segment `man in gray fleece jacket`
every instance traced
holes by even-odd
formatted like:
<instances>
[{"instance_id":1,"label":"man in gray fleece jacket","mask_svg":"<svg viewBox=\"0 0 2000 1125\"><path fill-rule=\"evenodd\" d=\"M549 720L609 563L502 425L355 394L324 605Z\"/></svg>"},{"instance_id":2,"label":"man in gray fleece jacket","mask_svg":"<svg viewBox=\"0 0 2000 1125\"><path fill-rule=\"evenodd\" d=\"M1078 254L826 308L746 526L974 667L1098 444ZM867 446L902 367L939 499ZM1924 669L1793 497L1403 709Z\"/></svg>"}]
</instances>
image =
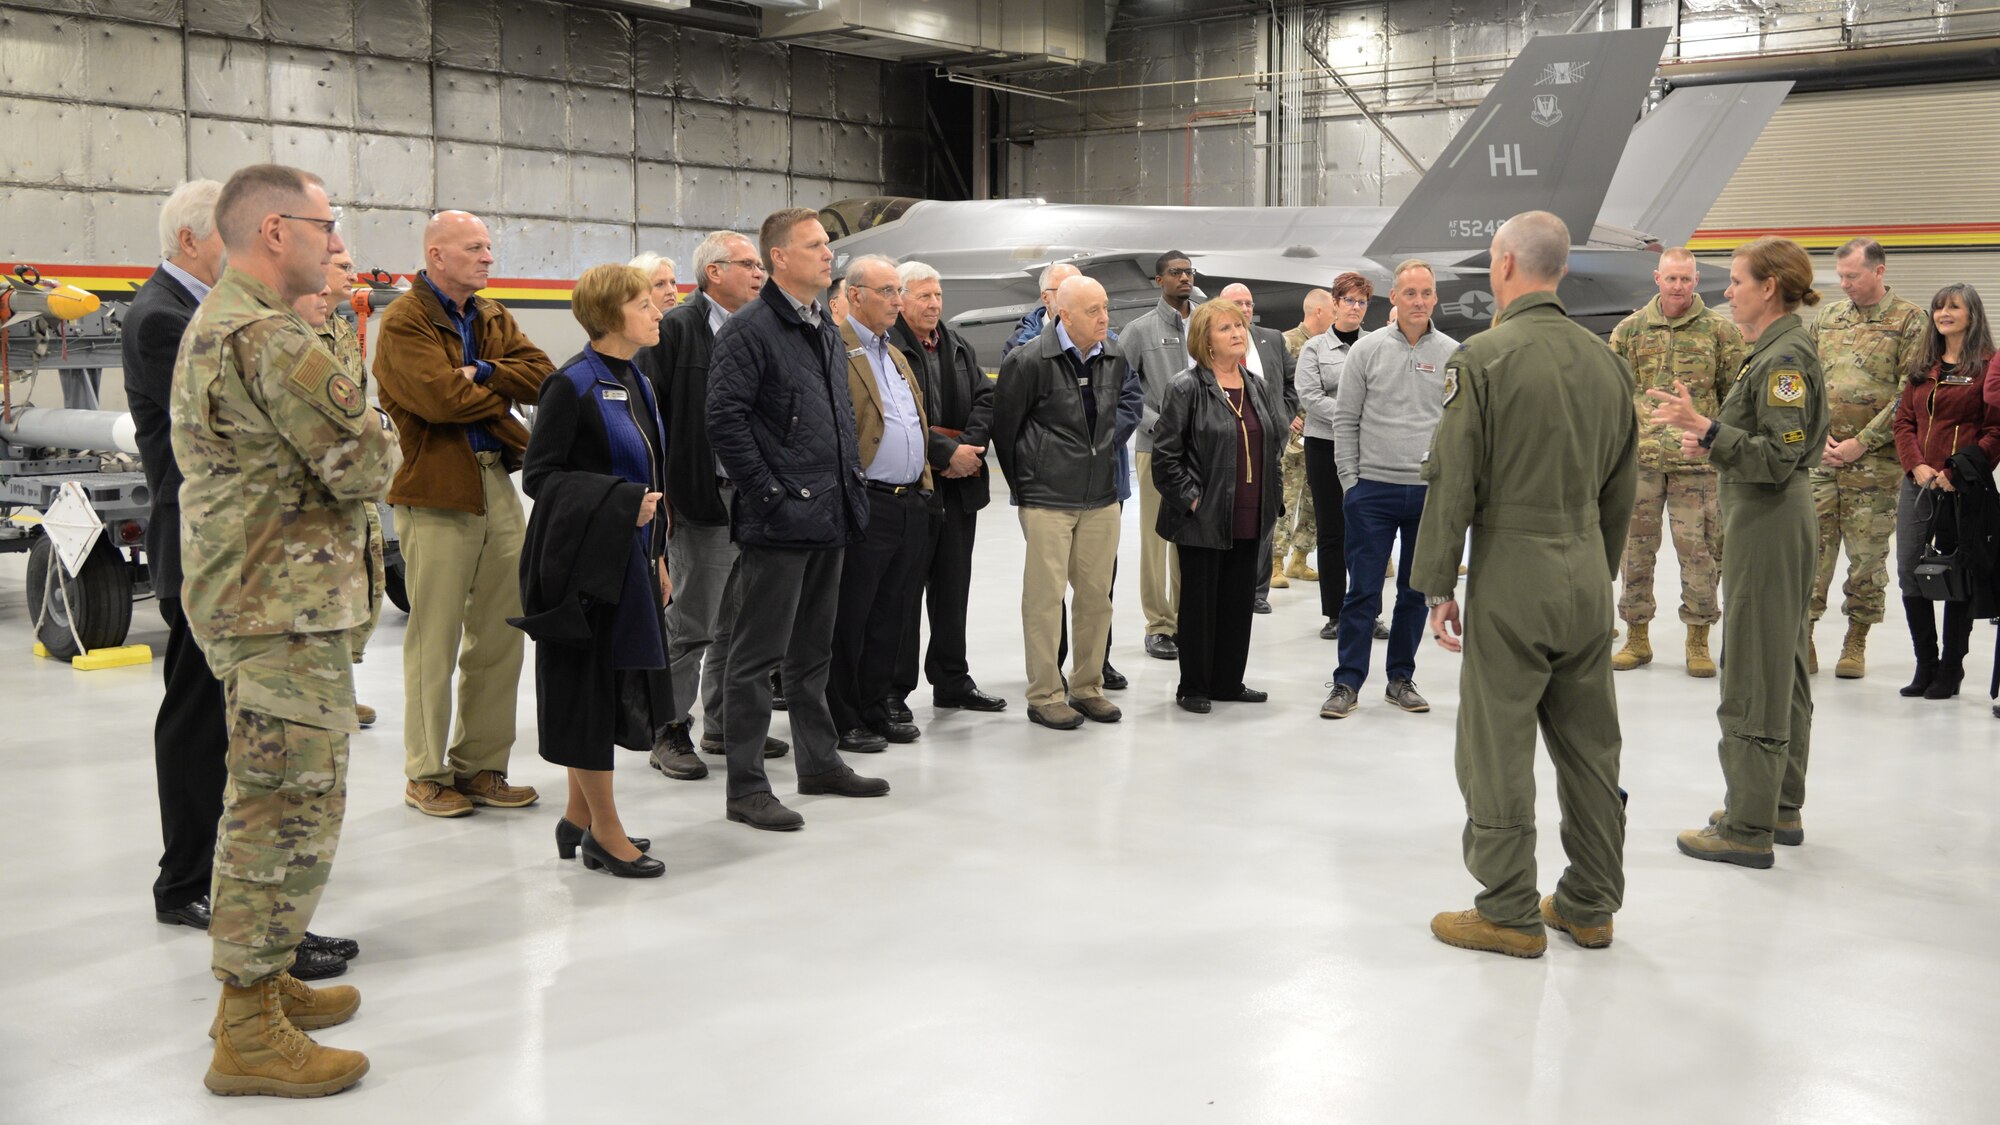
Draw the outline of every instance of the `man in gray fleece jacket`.
<instances>
[{"instance_id":1,"label":"man in gray fleece jacket","mask_svg":"<svg viewBox=\"0 0 2000 1125\"><path fill-rule=\"evenodd\" d=\"M1320 711L1323 718L1343 718L1352 712L1370 666L1372 622L1380 612L1385 571L1392 543L1401 535L1397 596L1390 626L1386 700L1406 711L1423 712L1430 708L1413 683L1414 665L1427 614L1424 595L1408 586L1408 578L1426 492L1420 470L1444 406L1446 362L1459 345L1430 323L1437 296L1433 274L1427 263L1414 259L1399 264L1390 297L1393 323L1358 340L1346 360L1334 406L1334 443L1338 473L1344 490L1345 552L1349 583L1337 633L1339 649L1334 689Z\"/></svg>"}]
</instances>

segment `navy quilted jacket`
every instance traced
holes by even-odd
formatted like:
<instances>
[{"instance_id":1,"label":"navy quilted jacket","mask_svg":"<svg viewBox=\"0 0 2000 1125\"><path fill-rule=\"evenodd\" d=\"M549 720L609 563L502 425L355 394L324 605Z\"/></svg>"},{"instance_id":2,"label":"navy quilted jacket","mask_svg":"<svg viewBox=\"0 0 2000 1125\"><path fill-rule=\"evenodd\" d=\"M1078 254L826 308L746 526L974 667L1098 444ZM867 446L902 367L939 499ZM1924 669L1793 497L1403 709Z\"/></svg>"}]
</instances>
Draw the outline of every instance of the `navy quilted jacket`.
<instances>
[{"instance_id":1,"label":"navy quilted jacket","mask_svg":"<svg viewBox=\"0 0 2000 1125\"><path fill-rule=\"evenodd\" d=\"M854 413L848 391L846 357L837 329L824 317L818 330L803 321L774 281L767 281L758 297L729 318L715 338L710 363L706 409L708 440L735 491L731 516L733 540L741 545L797 549L835 549L863 538L868 509Z\"/></svg>"}]
</instances>

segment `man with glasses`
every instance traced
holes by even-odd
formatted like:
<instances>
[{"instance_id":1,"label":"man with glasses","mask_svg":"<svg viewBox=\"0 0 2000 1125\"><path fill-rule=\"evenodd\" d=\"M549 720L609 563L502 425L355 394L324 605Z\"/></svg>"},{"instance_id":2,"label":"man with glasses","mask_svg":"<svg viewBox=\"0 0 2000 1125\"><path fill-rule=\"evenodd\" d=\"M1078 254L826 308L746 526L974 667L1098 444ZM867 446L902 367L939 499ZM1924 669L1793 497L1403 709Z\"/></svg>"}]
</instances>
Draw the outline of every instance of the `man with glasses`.
<instances>
[{"instance_id":1,"label":"man with glasses","mask_svg":"<svg viewBox=\"0 0 2000 1125\"><path fill-rule=\"evenodd\" d=\"M1179 592L1179 563L1172 545L1160 537L1155 530L1161 499L1150 472L1153 427L1157 421L1169 381L1190 365L1185 336L1195 288L1195 271L1187 254L1171 249L1156 260L1154 281L1162 296L1155 307L1129 323L1116 344L1139 381L1143 397L1142 419L1137 431L1136 462L1140 508L1141 606L1146 619L1145 652L1158 659L1175 660L1179 656L1176 639Z\"/></svg>"},{"instance_id":2,"label":"man with glasses","mask_svg":"<svg viewBox=\"0 0 2000 1125\"><path fill-rule=\"evenodd\" d=\"M880 752L890 742L909 743L920 737L920 728L903 716L893 687L905 621L928 540L933 477L928 461L928 408L912 370L890 334L903 307L903 289L895 262L875 254L853 260L845 273L849 318L838 326L846 353L846 375L869 507L865 537L848 548L840 582L827 701L840 735L839 749L852 752Z\"/></svg>"},{"instance_id":3,"label":"man with glasses","mask_svg":"<svg viewBox=\"0 0 2000 1125\"><path fill-rule=\"evenodd\" d=\"M524 510L510 474L520 468L528 434L515 407L534 404L554 365L497 302L475 295L488 284L494 249L484 222L463 210L434 215L424 230L424 264L415 284L383 311L374 366L382 402L403 438L404 463L390 491L411 607L404 638L406 804L434 818L470 815L476 805L520 809L539 799L533 787L508 785L506 775L514 737L524 634L507 623L521 614L519 557L525 532ZM458 686L457 738L452 735L454 667Z\"/></svg>"},{"instance_id":4,"label":"man with glasses","mask_svg":"<svg viewBox=\"0 0 2000 1125\"><path fill-rule=\"evenodd\" d=\"M652 380L667 434L665 499L671 516L667 560L674 582L674 596L666 611L667 653L673 712L656 736L650 763L666 777L685 781L705 777L709 770L695 752L691 735L692 707L699 696L704 724L700 745L704 751L718 755L726 750L725 664L738 605L738 551L731 539L728 498L707 433L706 408L710 363L715 335L732 314L757 295L766 275L751 239L734 231L715 231L706 236L693 255L697 292L662 318L659 343L636 354L634 364ZM765 756L783 756L790 744L766 736Z\"/></svg>"},{"instance_id":5,"label":"man with glasses","mask_svg":"<svg viewBox=\"0 0 2000 1125\"><path fill-rule=\"evenodd\" d=\"M222 995L209 1032L216 1043L204 1083L215 1094L305 1097L336 1093L363 1077L369 1061L359 1052L321 1047L301 1032L345 1022L360 1005L357 989L311 989L289 971L328 877L343 823L349 734L358 730L352 672L352 632L366 624L371 603L366 511L386 490L399 460L394 430L293 309L294 302L326 289L328 261L344 248L319 178L289 167L259 164L234 173L215 200L214 215L229 265L189 322L179 353L171 391L172 447L181 471L183 606L187 622L227 698L227 777L216 843L209 932Z\"/></svg>"}]
</instances>

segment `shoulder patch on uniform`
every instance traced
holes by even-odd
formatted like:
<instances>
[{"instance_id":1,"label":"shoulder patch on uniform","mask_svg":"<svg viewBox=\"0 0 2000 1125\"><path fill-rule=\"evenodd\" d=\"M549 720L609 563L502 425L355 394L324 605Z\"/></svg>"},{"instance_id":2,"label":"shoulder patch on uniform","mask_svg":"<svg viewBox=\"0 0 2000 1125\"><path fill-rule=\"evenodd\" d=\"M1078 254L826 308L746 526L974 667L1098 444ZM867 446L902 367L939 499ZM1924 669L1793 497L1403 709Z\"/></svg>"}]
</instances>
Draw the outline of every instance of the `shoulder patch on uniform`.
<instances>
[{"instance_id":1,"label":"shoulder patch on uniform","mask_svg":"<svg viewBox=\"0 0 2000 1125\"><path fill-rule=\"evenodd\" d=\"M1795 444L1805 440L1806 435L1803 430L1793 430L1785 433L1782 439L1785 444Z\"/></svg>"},{"instance_id":2,"label":"shoulder patch on uniform","mask_svg":"<svg viewBox=\"0 0 2000 1125\"><path fill-rule=\"evenodd\" d=\"M305 349L293 364L284 381L287 388L310 403L330 406L342 416L349 419L359 418L365 408L365 402L357 385L338 366L324 348L316 346Z\"/></svg>"},{"instance_id":3,"label":"shoulder patch on uniform","mask_svg":"<svg viewBox=\"0 0 2000 1125\"><path fill-rule=\"evenodd\" d=\"M1767 406L1792 406L1803 400L1806 392L1806 381L1801 371L1790 368L1779 368L1772 371L1768 386Z\"/></svg>"},{"instance_id":4,"label":"shoulder patch on uniform","mask_svg":"<svg viewBox=\"0 0 2000 1125\"><path fill-rule=\"evenodd\" d=\"M1448 407L1452 404L1458 394L1460 385L1459 374L1459 369L1456 364L1447 366L1444 374L1443 389L1443 405Z\"/></svg>"}]
</instances>

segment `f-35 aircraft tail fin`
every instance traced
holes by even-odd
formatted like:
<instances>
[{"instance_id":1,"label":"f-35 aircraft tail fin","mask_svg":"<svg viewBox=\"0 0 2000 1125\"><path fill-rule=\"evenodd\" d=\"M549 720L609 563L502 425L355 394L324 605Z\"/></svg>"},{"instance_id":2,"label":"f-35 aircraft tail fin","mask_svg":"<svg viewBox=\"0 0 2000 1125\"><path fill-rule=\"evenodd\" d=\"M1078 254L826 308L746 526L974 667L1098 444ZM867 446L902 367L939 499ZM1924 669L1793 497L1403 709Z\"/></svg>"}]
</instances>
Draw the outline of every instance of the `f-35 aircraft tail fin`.
<instances>
[{"instance_id":1,"label":"f-35 aircraft tail fin","mask_svg":"<svg viewBox=\"0 0 2000 1125\"><path fill-rule=\"evenodd\" d=\"M1683 245L1693 234L1788 93L1791 81L1689 87L1675 90L1635 128L1604 201L1600 219L1649 234L1667 246Z\"/></svg>"},{"instance_id":2,"label":"f-35 aircraft tail fin","mask_svg":"<svg viewBox=\"0 0 2000 1125\"><path fill-rule=\"evenodd\" d=\"M1544 35L1531 40L1368 248L1368 255L1382 262L1416 252L1474 252L1486 249L1498 225L1523 210L1549 210L1563 218L1578 243L1589 237L1671 30L1661 27L1572 35Z\"/></svg>"}]
</instances>

